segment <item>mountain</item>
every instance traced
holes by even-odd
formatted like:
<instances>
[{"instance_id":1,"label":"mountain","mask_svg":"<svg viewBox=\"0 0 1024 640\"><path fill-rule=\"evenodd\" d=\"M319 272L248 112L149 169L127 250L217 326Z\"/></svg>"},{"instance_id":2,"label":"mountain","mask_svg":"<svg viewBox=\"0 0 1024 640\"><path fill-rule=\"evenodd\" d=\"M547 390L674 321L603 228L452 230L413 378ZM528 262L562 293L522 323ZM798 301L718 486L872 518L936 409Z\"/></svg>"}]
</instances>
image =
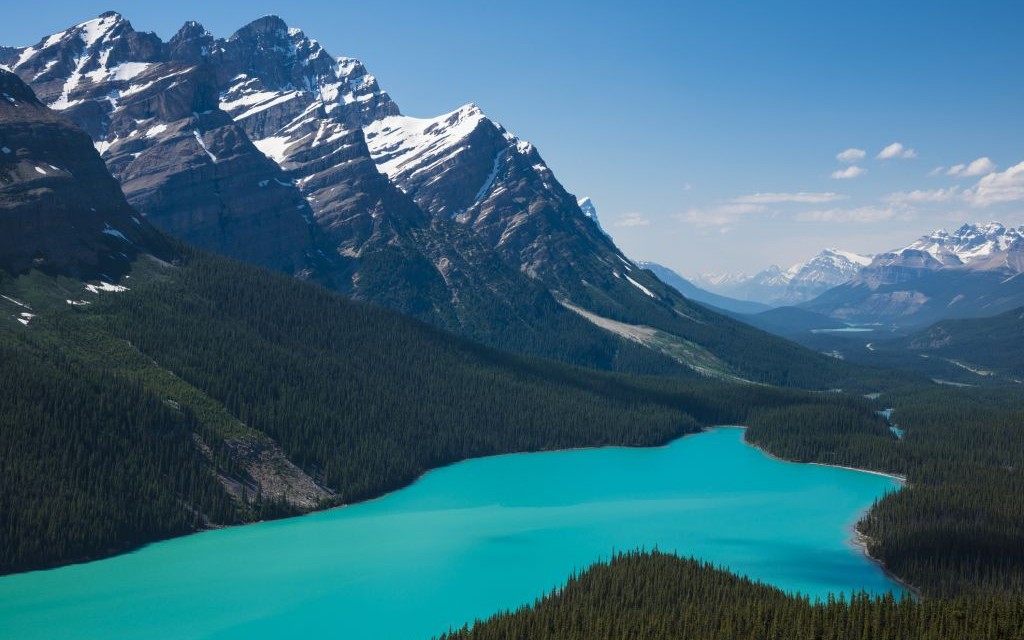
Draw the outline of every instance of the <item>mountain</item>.
<instances>
[{"instance_id":1,"label":"mountain","mask_svg":"<svg viewBox=\"0 0 1024 640\"><path fill-rule=\"evenodd\" d=\"M14 74L0 69L0 197L0 268L16 273L37 269L52 273L69 273L77 276L114 278L125 272L128 263L142 251L168 257L170 250L166 242L127 205L119 187L93 149L90 138L59 115L46 108ZM47 212L45 216L38 215L41 208Z\"/></svg>"},{"instance_id":2,"label":"mountain","mask_svg":"<svg viewBox=\"0 0 1024 640\"><path fill-rule=\"evenodd\" d=\"M638 261L638 266L651 271L661 280L689 299L720 310L742 314L754 314L769 310L771 306L756 302L735 299L713 293L697 286L669 268L653 262Z\"/></svg>"},{"instance_id":3,"label":"mountain","mask_svg":"<svg viewBox=\"0 0 1024 640\"><path fill-rule=\"evenodd\" d=\"M586 196L578 199L577 202L584 216L591 220L604 232L603 228L599 222L597 210L591 198Z\"/></svg>"},{"instance_id":4,"label":"mountain","mask_svg":"<svg viewBox=\"0 0 1024 640\"><path fill-rule=\"evenodd\" d=\"M215 38L196 22L187 22L169 42L138 32L119 14L109 13L42 39L32 47L8 50L2 62L38 91L41 99L89 132L131 202L156 226L198 246L323 284L358 300L373 301L492 346L604 369L709 376L819 387L850 374L820 356L748 328L690 301L629 260L555 177L535 147L511 133L471 103L435 119L406 117L358 60L331 57L317 42L273 15L257 19L225 39Z\"/></svg>"},{"instance_id":5,"label":"mountain","mask_svg":"<svg viewBox=\"0 0 1024 640\"><path fill-rule=\"evenodd\" d=\"M40 100L91 134L113 175L119 180L130 202L158 227L196 245L271 268L298 271L306 270L313 254L308 204L275 164L256 149L230 117L218 109L217 80L209 67L184 64L171 58L168 46L153 34L138 33L120 15L111 12L47 37L7 58L8 66L33 88Z\"/></svg>"},{"instance_id":6,"label":"mountain","mask_svg":"<svg viewBox=\"0 0 1024 640\"><path fill-rule=\"evenodd\" d=\"M825 249L809 261L795 266L790 269L791 276L783 300L790 305L812 299L821 293L833 287L851 281L866 266L871 263L872 257L835 249Z\"/></svg>"},{"instance_id":7,"label":"mountain","mask_svg":"<svg viewBox=\"0 0 1024 640\"><path fill-rule=\"evenodd\" d=\"M1024 278L1020 277L1024 262L1024 228L1013 229L994 222L987 224L965 224L953 232L939 230L904 247L879 255L850 282L833 289L804 305L807 309L849 322L909 326L922 326L941 319L990 316L1024 305Z\"/></svg>"},{"instance_id":8,"label":"mountain","mask_svg":"<svg viewBox=\"0 0 1024 640\"><path fill-rule=\"evenodd\" d=\"M810 300L828 289L852 280L860 270L871 262L871 257L831 248L822 251L807 262L799 263L787 269L774 265L752 276L723 274L709 274L701 276L697 281L716 293L772 306L789 306Z\"/></svg>"},{"instance_id":9,"label":"mountain","mask_svg":"<svg viewBox=\"0 0 1024 640\"><path fill-rule=\"evenodd\" d=\"M489 344L600 368L686 373L678 362L607 333L562 306L541 286L507 264L466 229L448 220L432 219L376 169L359 125L398 111L357 60L330 58L317 43L273 17L260 18L225 40L216 39L196 22L189 22L166 44L152 34L138 34L120 14L108 13L41 40L37 45L11 52L5 61L51 106L89 132L112 173L119 179L130 202L154 225L196 246L324 284L357 299L371 300Z\"/></svg>"}]
</instances>

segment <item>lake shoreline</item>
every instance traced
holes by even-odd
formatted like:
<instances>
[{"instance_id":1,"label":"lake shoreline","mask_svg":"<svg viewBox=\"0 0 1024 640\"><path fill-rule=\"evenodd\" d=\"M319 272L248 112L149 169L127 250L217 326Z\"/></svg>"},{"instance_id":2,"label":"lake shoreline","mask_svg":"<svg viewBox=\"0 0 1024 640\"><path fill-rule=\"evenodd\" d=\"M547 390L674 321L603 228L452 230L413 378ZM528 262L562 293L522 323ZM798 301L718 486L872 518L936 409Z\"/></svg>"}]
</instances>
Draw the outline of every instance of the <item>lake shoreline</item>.
<instances>
[{"instance_id":1,"label":"lake shoreline","mask_svg":"<svg viewBox=\"0 0 1024 640\"><path fill-rule=\"evenodd\" d=\"M848 541L851 547L858 550L872 563L879 567L888 578L908 591L914 597L919 600L923 599L923 595L919 589L889 569L882 560L872 556L867 546L870 538L859 529L859 524L871 511L870 507L861 513L854 524L850 526L851 535ZM786 459L778 456L757 444L749 442L744 435L743 442L757 450L768 457L780 462L795 464L806 464L816 466L837 468L889 478L901 483L900 490L908 485L907 478L899 474L890 473L844 465L838 465L814 462L800 462ZM738 425L728 425L715 428L733 428L745 430L749 427Z\"/></svg>"},{"instance_id":2,"label":"lake shoreline","mask_svg":"<svg viewBox=\"0 0 1024 640\"><path fill-rule=\"evenodd\" d=\"M122 550L76 561L11 573L0 574L0 578L31 573L53 571L64 567L91 563L138 552L152 545L204 533L240 528L283 520L304 518L376 502L416 485L433 472L470 462L499 457L622 449L627 450L655 450L668 448L680 440L722 429L739 429L745 432L749 427L741 425L712 425L672 437L660 444L647 445L629 444L613 444L529 450L498 453L469 457L424 470L409 481L382 494L358 501L313 508L307 511L281 517L228 524L212 525L186 533L130 546ZM901 475L847 466L812 462L801 462L780 457L756 444L749 442L743 433L742 443L755 449L770 459L786 464L841 468L846 470L886 477L905 485L907 479ZM854 524L852 528L852 534L847 542L852 547L859 549L870 562L882 569L886 576L919 598L919 590L885 568L884 563L870 555L867 549L866 538ZM869 512L869 508L861 514L861 518Z\"/></svg>"},{"instance_id":3,"label":"lake shoreline","mask_svg":"<svg viewBox=\"0 0 1024 640\"><path fill-rule=\"evenodd\" d=\"M894 581L908 591L917 600L923 600L924 596L919 588L911 584L890 570L882 560L875 557L869 552L868 543L870 538L859 529L858 525L860 521L858 519L858 523L852 526L853 536L851 540L851 545L860 551L871 562L878 566L890 580ZM869 508L863 515L870 513Z\"/></svg>"}]
</instances>

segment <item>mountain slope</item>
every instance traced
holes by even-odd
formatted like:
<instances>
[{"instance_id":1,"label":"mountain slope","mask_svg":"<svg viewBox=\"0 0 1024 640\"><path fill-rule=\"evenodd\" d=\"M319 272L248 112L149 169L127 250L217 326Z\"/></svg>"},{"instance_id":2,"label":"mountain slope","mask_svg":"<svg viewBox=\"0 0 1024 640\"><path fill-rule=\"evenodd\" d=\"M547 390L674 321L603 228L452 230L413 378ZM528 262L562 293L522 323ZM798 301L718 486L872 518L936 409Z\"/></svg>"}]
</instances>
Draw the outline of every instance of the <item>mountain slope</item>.
<instances>
[{"instance_id":1,"label":"mountain slope","mask_svg":"<svg viewBox=\"0 0 1024 640\"><path fill-rule=\"evenodd\" d=\"M761 303L731 298L713 293L697 286L674 271L657 263L640 261L637 265L652 272L661 280L689 299L696 301L720 310L743 314L754 314L769 310L770 306Z\"/></svg>"},{"instance_id":2,"label":"mountain slope","mask_svg":"<svg viewBox=\"0 0 1024 640\"><path fill-rule=\"evenodd\" d=\"M949 360L968 370L985 376L985 370L994 370L1017 376L1024 376L1024 308L1018 308L992 317L940 321L899 341L899 346L916 354Z\"/></svg>"},{"instance_id":3,"label":"mountain slope","mask_svg":"<svg viewBox=\"0 0 1024 640\"><path fill-rule=\"evenodd\" d=\"M850 282L830 290L804 305L807 309L849 322L890 324L900 326L922 326L941 319L990 316L1024 305L1024 278L1020 277L1024 264L1024 229L1008 229L997 222L986 225L966 224L953 232L939 231L921 238L908 246L879 255Z\"/></svg>"},{"instance_id":4,"label":"mountain slope","mask_svg":"<svg viewBox=\"0 0 1024 640\"><path fill-rule=\"evenodd\" d=\"M798 307L787 306L773 309L754 314L737 314L732 317L773 334L797 340L808 332L815 332L823 330L836 330L848 326L843 323L832 318L815 313Z\"/></svg>"},{"instance_id":5,"label":"mountain slope","mask_svg":"<svg viewBox=\"0 0 1024 640\"><path fill-rule=\"evenodd\" d=\"M15 273L35 268L53 272L90 276L115 277L124 271L128 262L141 251L164 255L170 250L161 237L144 224L124 201L117 182L110 177L101 161L92 150L89 137L40 103L31 91L13 74L0 69L0 242L1 268ZM45 209L47 216L39 216L39 209Z\"/></svg>"},{"instance_id":6,"label":"mountain slope","mask_svg":"<svg viewBox=\"0 0 1024 640\"><path fill-rule=\"evenodd\" d=\"M434 218L451 219L469 228L494 247L506 262L547 287L557 299L596 324L685 361L705 375L737 376L763 382L818 386L826 379L835 377L843 366L717 314L690 301L626 258L597 224L596 218L581 211L580 201L563 188L534 147L491 120L472 103L435 119L389 116L364 127L367 143L378 167Z\"/></svg>"}]
</instances>

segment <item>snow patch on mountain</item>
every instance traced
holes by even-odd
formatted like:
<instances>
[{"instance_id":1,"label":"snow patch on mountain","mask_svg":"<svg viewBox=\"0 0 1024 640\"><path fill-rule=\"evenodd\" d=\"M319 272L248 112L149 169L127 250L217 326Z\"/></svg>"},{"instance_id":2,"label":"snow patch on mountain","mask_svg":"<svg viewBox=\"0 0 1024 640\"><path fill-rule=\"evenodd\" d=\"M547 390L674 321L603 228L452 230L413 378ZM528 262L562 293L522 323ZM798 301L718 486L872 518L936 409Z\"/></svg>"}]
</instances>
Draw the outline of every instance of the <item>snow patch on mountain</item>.
<instances>
[{"instance_id":1,"label":"snow patch on mountain","mask_svg":"<svg viewBox=\"0 0 1024 640\"><path fill-rule=\"evenodd\" d=\"M777 306L796 304L813 298L826 290L854 279L860 271L872 262L873 257L829 247L807 261L793 265L787 269L773 265L754 275L734 274L706 274L694 279L696 283L707 290L734 298Z\"/></svg>"},{"instance_id":2,"label":"snow patch on mountain","mask_svg":"<svg viewBox=\"0 0 1024 640\"><path fill-rule=\"evenodd\" d=\"M461 151L460 143L487 119L476 105L471 103L436 118L416 118L405 116L392 116L372 123L363 128L370 151L380 171L392 179L399 175L411 175L433 169Z\"/></svg>"},{"instance_id":3,"label":"snow patch on mountain","mask_svg":"<svg viewBox=\"0 0 1024 640\"><path fill-rule=\"evenodd\" d=\"M1007 250L1012 246L1024 239L1024 226L1017 228L1008 228L999 222L965 224L951 233L943 229L937 230L931 234L924 236L907 246L889 253L898 255L910 251L924 251L945 265L969 264L978 259L988 257Z\"/></svg>"}]
</instances>

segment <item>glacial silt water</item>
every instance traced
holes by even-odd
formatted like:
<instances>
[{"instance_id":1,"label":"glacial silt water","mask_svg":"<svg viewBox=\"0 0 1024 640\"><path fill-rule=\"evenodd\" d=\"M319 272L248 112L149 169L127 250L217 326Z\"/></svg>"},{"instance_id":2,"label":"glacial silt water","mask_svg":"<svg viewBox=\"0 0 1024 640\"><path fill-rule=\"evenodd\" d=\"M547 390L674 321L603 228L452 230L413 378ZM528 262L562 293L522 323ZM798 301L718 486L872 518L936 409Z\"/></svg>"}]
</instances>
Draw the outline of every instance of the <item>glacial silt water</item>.
<instances>
[{"instance_id":1,"label":"glacial silt water","mask_svg":"<svg viewBox=\"0 0 1024 640\"><path fill-rule=\"evenodd\" d=\"M500 456L468 461L431 472L411 486L374 501L297 518L201 533L148 546L135 552L100 561L0 578L0 638L146 639L377 638L426 638L503 609L519 607L564 582L569 574L619 550L653 548L701 558L791 591L817 596L865 589L875 593L901 589L851 543L853 523L873 501L899 485L893 478L844 469L780 462L743 443L740 429L718 429L650 449L613 448Z\"/></svg>"}]
</instances>

